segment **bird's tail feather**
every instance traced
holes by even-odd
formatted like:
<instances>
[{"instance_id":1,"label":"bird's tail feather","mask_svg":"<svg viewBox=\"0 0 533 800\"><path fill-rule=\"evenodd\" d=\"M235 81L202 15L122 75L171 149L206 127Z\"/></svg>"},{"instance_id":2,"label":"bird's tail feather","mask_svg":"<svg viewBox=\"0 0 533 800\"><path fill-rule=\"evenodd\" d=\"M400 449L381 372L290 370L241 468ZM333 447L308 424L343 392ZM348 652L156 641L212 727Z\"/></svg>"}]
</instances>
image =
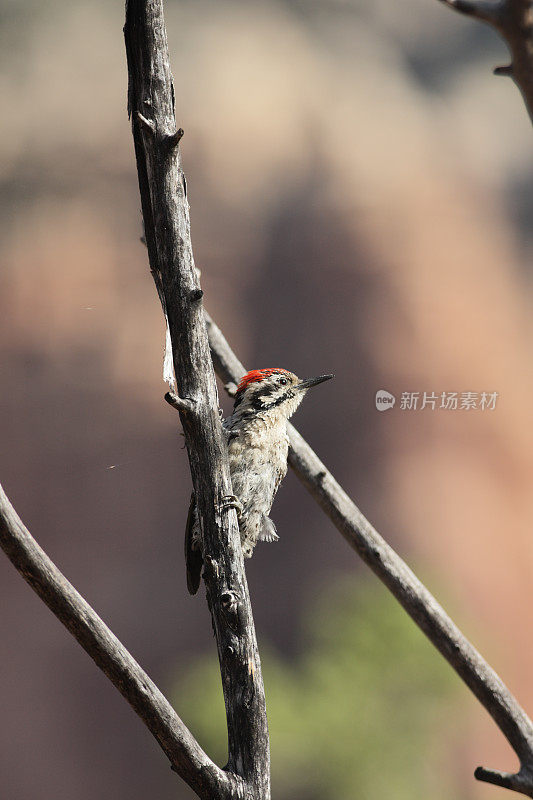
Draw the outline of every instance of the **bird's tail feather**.
<instances>
[{"instance_id":1,"label":"bird's tail feather","mask_svg":"<svg viewBox=\"0 0 533 800\"><path fill-rule=\"evenodd\" d=\"M195 495L192 492L186 526L185 537L185 553L187 584L188 591L192 595L196 594L200 585L203 559L198 539L198 535L194 538L195 528L198 524Z\"/></svg>"}]
</instances>

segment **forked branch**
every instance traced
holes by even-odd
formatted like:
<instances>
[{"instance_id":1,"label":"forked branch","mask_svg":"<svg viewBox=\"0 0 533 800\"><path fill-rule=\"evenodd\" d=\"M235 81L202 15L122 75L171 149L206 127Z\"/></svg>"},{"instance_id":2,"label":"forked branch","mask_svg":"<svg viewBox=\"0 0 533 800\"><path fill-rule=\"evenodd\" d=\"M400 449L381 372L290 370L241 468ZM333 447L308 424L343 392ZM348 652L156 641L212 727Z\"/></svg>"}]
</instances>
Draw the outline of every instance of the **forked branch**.
<instances>
[{"instance_id":1,"label":"forked branch","mask_svg":"<svg viewBox=\"0 0 533 800\"><path fill-rule=\"evenodd\" d=\"M228 459L218 411L218 397L203 311L199 274L194 265L190 235L189 210L178 144L184 132L176 126L173 87L163 13L162 0L127 0L124 30L129 74L129 101L146 240L151 270L169 327L177 391L168 395L166 400L179 410L187 447L195 496L202 530L204 578L217 644L227 716L229 756L227 770L241 780L248 800L270 800L270 759L264 690L251 606L245 574L236 514L224 501L232 492ZM232 614L227 613L227 597L232 597Z\"/></svg>"},{"instance_id":2,"label":"forked branch","mask_svg":"<svg viewBox=\"0 0 533 800\"><path fill-rule=\"evenodd\" d=\"M494 68L494 74L512 78L522 94L531 120L533 120L533 3L529 0L439 0L445 4L466 15L487 23L499 33L508 45L511 56L510 64Z\"/></svg>"},{"instance_id":3,"label":"forked branch","mask_svg":"<svg viewBox=\"0 0 533 800\"><path fill-rule=\"evenodd\" d=\"M533 724L501 679L467 639L430 593L399 556L375 530L295 428L289 423L290 452L289 463L299 478L350 545L388 588L407 612L471 690L493 718L515 751L521 765L518 774L505 774L479 767L475 773L477 779L497 784L533 797ZM216 371L224 382L237 382L246 371L213 321L206 314L211 351Z\"/></svg>"},{"instance_id":4,"label":"forked branch","mask_svg":"<svg viewBox=\"0 0 533 800\"><path fill-rule=\"evenodd\" d=\"M175 125L173 92L161 0L128 0L125 33L129 72L129 97L147 247L151 269L168 321L173 347L173 360L179 391L168 398L181 415L202 526L207 596L216 634L228 722L229 758L227 771L221 770L208 758L166 700L125 649L36 544L0 490L0 544L19 571L97 663L149 727L177 771L202 798L270 799L268 737L263 685L235 512L224 509L223 498L232 493L229 469L218 416L218 399L211 365L202 300L190 242L188 207L178 149L182 133ZM379 577L485 707L509 741L521 763L519 773L509 774L478 768L475 777L533 797L533 725L506 686L465 637L415 575L370 524L295 429L289 425L291 466L348 542ZM533 72L527 46L531 36L530 3L523 0L441 0L461 11L489 23L506 38L514 60L508 71L522 91L531 115L533 92ZM236 382L245 371L216 326L207 318L211 351L217 371L224 380ZM226 609L228 596L238 612L229 624Z\"/></svg>"},{"instance_id":5,"label":"forked branch","mask_svg":"<svg viewBox=\"0 0 533 800\"><path fill-rule=\"evenodd\" d=\"M0 545L17 570L56 616L60 620L138 714L170 760L172 767L202 799L230 798L238 792L239 782L215 765L204 752L162 693L95 612L73 587L35 541L18 516L0 485Z\"/></svg>"}]
</instances>

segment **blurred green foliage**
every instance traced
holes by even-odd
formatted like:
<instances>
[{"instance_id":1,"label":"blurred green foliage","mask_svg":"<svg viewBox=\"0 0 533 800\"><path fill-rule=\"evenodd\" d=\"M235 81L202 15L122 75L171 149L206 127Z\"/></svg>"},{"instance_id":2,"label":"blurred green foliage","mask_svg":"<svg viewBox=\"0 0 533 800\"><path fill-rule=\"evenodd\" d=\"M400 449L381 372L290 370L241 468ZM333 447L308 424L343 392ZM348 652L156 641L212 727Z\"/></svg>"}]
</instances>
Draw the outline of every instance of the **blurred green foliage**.
<instances>
[{"instance_id":1,"label":"blurred green foliage","mask_svg":"<svg viewBox=\"0 0 533 800\"><path fill-rule=\"evenodd\" d=\"M304 623L303 650L290 664L262 644L261 653L271 736L273 797L303 800L353 800L357 798L412 800L429 797L433 800L453 796L458 800L457 788L450 785L441 741L450 739L442 730L451 727L457 684L452 672L397 603L375 579L358 577L332 584L310 605ZM227 754L226 727L218 664L215 655L194 662L175 692L177 708L216 762L224 765Z\"/></svg>"}]
</instances>

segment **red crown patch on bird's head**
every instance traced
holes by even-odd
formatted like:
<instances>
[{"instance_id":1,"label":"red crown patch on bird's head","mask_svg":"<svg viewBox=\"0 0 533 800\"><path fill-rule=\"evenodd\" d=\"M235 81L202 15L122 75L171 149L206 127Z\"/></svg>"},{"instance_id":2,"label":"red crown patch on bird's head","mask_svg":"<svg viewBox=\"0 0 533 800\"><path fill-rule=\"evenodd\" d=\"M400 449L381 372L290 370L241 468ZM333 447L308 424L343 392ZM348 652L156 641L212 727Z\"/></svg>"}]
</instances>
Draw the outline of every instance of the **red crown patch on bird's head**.
<instances>
[{"instance_id":1,"label":"red crown patch on bird's head","mask_svg":"<svg viewBox=\"0 0 533 800\"><path fill-rule=\"evenodd\" d=\"M252 370L245 374L238 385L237 394L241 394L251 383L259 382L273 374L289 374L287 370L280 368L268 368L264 369Z\"/></svg>"},{"instance_id":2,"label":"red crown patch on bird's head","mask_svg":"<svg viewBox=\"0 0 533 800\"><path fill-rule=\"evenodd\" d=\"M250 371L241 378L234 399L234 412L241 403L246 399L247 407L241 409L248 415L265 412L276 413L288 419L298 407L307 389L333 377L332 375L323 375L302 380L293 373L282 368L268 368Z\"/></svg>"}]
</instances>

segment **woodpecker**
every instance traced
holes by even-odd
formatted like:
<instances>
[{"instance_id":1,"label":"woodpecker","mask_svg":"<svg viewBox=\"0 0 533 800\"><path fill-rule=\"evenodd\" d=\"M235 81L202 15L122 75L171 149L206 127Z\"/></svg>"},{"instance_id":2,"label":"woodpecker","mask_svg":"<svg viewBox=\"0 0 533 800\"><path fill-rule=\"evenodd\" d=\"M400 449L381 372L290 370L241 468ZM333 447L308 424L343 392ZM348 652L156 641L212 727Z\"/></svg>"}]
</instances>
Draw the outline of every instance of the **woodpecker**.
<instances>
[{"instance_id":1,"label":"woodpecker","mask_svg":"<svg viewBox=\"0 0 533 800\"><path fill-rule=\"evenodd\" d=\"M251 370L241 379L235 396L233 414L222 422L227 444L231 478L234 495L225 499L225 505L234 506L237 510L243 556L250 559L257 541L273 542L279 539L274 522L268 517L277 490L287 471L288 446L287 421L296 411L308 389L333 377L329 374L302 380L293 373L281 368ZM186 527L185 546L188 591L194 595L199 587L203 562L201 534L194 494L192 495Z\"/></svg>"}]
</instances>

